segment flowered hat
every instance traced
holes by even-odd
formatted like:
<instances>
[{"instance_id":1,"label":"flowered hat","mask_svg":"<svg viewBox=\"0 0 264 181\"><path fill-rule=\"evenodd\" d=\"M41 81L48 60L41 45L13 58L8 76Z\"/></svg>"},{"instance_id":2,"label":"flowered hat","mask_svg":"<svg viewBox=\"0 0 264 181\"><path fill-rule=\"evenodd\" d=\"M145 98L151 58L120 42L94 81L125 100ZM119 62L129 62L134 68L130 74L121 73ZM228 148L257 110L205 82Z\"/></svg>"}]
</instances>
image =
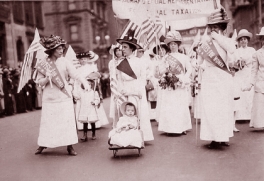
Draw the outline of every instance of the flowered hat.
<instances>
[{"instance_id":1,"label":"flowered hat","mask_svg":"<svg viewBox=\"0 0 264 181\"><path fill-rule=\"evenodd\" d=\"M76 56L78 59L83 58L88 58L88 61L86 62L96 62L94 61L98 60L99 56L92 51L89 51L85 52L81 52L76 54Z\"/></svg>"},{"instance_id":2,"label":"flowered hat","mask_svg":"<svg viewBox=\"0 0 264 181\"><path fill-rule=\"evenodd\" d=\"M180 33L177 31L169 31L166 36L164 41L167 45L171 42L182 42L182 38Z\"/></svg>"},{"instance_id":3,"label":"flowered hat","mask_svg":"<svg viewBox=\"0 0 264 181\"><path fill-rule=\"evenodd\" d=\"M47 53L51 50L61 45L65 45L66 43L67 42L60 37L60 36L51 35L48 37L44 37L40 39L40 43L45 49L46 47L45 53Z\"/></svg>"},{"instance_id":4,"label":"flowered hat","mask_svg":"<svg viewBox=\"0 0 264 181\"><path fill-rule=\"evenodd\" d=\"M130 102L126 101L128 102L123 102L120 107L120 113L121 111L122 115L125 115L125 109L127 104L131 104L134 105L135 109L135 115L137 115L137 108L135 104L131 102Z\"/></svg>"},{"instance_id":5,"label":"flowered hat","mask_svg":"<svg viewBox=\"0 0 264 181\"><path fill-rule=\"evenodd\" d=\"M158 53L155 51L161 49L159 48L164 48L166 52L169 52L169 50L168 46L164 43L165 37L162 35L159 40L160 40L160 45L155 46L153 49L153 53L156 54Z\"/></svg>"},{"instance_id":6,"label":"flowered hat","mask_svg":"<svg viewBox=\"0 0 264 181\"><path fill-rule=\"evenodd\" d=\"M134 36L134 31L130 30L124 37L123 39L117 39L116 41L121 44L124 43L130 44L134 45L137 49L143 48L141 46L137 44L137 40Z\"/></svg>"},{"instance_id":7,"label":"flowered hat","mask_svg":"<svg viewBox=\"0 0 264 181\"><path fill-rule=\"evenodd\" d=\"M260 33L255 35L259 36L264 36L264 27L262 27Z\"/></svg>"},{"instance_id":8,"label":"flowered hat","mask_svg":"<svg viewBox=\"0 0 264 181\"><path fill-rule=\"evenodd\" d=\"M239 38L244 37L248 37L250 40L252 37L252 32L251 34L248 30L244 29L241 29L238 34L236 38L236 40L239 40Z\"/></svg>"},{"instance_id":9,"label":"flowered hat","mask_svg":"<svg viewBox=\"0 0 264 181\"><path fill-rule=\"evenodd\" d=\"M226 23L226 24L231 20L228 17L226 12L224 8L222 6L221 9L216 10L216 12L211 13L209 17L208 16L208 21L207 23L208 25L213 24Z\"/></svg>"}]
</instances>

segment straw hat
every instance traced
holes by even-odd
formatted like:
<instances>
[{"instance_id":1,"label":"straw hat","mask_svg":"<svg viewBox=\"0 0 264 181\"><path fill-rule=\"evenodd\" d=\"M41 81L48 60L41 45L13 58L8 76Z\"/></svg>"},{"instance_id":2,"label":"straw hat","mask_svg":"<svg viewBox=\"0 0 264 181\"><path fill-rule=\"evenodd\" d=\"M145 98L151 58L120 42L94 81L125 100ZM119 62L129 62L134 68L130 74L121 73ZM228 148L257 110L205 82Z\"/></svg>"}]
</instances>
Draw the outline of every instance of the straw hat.
<instances>
[{"instance_id":1,"label":"straw hat","mask_svg":"<svg viewBox=\"0 0 264 181\"><path fill-rule=\"evenodd\" d=\"M182 42L182 38L180 33L177 31L169 31L166 36L164 41L167 45L171 42Z\"/></svg>"},{"instance_id":2,"label":"straw hat","mask_svg":"<svg viewBox=\"0 0 264 181\"><path fill-rule=\"evenodd\" d=\"M66 43L67 42L60 37L61 36L50 35L50 37L44 37L40 39L40 44L45 48L47 49L43 52L48 53L49 53L49 51L56 48L61 45L65 45Z\"/></svg>"},{"instance_id":3,"label":"straw hat","mask_svg":"<svg viewBox=\"0 0 264 181\"><path fill-rule=\"evenodd\" d=\"M264 36L264 27L262 27L260 33L255 35L259 36Z\"/></svg>"},{"instance_id":4,"label":"straw hat","mask_svg":"<svg viewBox=\"0 0 264 181\"><path fill-rule=\"evenodd\" d=\"M122 115L125 115L125 109L127 104L129 103L134 105L136 110L135 111L135 115L137 115L137 108L134 103L130 102L123 102L120 107L120 113L121 111Z\"/></svg>"},{"instance_id":5,"label":"straw hat","mask_svg":"<svg viewBox=\"0 0 264 181\"><path fill-rule=\"evenodd\" d=\"M224 8L222 7L223 8L219 9L215 12L210 14L209 18L208 16L208 21L207 23L208 25L213 24L226 23L226 24L231 20L228 17L226 12Z\"/></svg>"},{"instance_id":6,"label":"straw hat","mask_svg":"<svg viewBox=\"0 0 264 181\"><path fill-rule=\"evenodd\" d=\"M125 43L133 45L138 49L142 48L141 46L137 44L137 40L138 39L134 38L134 31L128 31L127 35L125 35L123 39L117 39L116 41L121 44L124 43Z\"/></svg>"},{"instance_id":7,"label":"straw hat","mask_svg":"<svg viewBox=\"0 0 264 181\"><path fill-rule=\"evenodd\" d=\"M239 40L239 38L244 37L248 37L250 40L252 37L252 32L251 34L248 30L244 29L241 29L238 34L236 38L236 40Z\"/></svg>"},{"instance_id":8,"label":"straw hat","mask_svg":"<svg viewBox=\"0 0 264 181\"><path fill-rule=\"evenodd\" d=\"M86 62L96 62L94 61L98 60L99 56L92 51L89 51L85 52L77 53L76 56L78 59L82 58L86 58L89 60Z\"/></svg>"}]
</instances>

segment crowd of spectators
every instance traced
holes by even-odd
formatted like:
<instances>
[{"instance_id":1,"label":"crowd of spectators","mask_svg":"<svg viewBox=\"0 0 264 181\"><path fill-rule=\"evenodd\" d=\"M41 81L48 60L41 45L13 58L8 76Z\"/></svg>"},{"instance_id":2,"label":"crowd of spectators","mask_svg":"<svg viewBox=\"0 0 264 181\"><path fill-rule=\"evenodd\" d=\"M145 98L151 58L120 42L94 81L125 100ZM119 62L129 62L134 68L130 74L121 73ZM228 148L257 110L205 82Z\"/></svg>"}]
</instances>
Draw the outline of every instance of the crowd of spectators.
<instances>
[{"instance_id":1,"label":"crowd of spectators","mask_svg":"<svg viewBox=\"0 0 264 181\"><path fill-rule=\"evenodd\" d=\"M42 105L41 100L42 95L42 91L40 87L36 86L35 82L33 80L29 80L25 86L24 86L20 92L17 92L19 83L20 73L20 68L14 69L10 67L0 65L0 117L3 117L13 115L19 113L24 113L38 109L41 109Z\"/></svg>"}]
</instances>

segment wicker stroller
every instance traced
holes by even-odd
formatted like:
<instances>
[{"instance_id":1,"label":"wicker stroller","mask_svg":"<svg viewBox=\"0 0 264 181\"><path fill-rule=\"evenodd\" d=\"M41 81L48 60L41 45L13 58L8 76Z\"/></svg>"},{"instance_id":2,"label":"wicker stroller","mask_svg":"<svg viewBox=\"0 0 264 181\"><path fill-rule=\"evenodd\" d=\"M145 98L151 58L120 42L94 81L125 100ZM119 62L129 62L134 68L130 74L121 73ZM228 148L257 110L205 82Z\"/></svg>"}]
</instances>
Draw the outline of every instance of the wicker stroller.
<instances>
[{"instance_id":1,"label":"wicker stroller","mask_svg":"<svg viewBox=\"0 0 264 181\"><path fill-rule=\"evenodd\" d=\"M123 146L116 144L112 144L111 141L112 141L111 138L113 137L109 136L108 144L110 145L109 150L112 150L113 152L113 156L116 157L117 155L118 150L127 149L137 149L138 151L138 155L139 157L141 153L141 149L145 148L144 147L144 144L143 133L140 129L140 101L138 96L136 96L132 95L134 96L130 96L129 95L130 101L124 103L120 106L118 106L118 110L120 110L122 109L122 106L127 103L129 102L130 103L132 102L131 99L133 99L134 104L136 108L137 116L138 114L136 129L135 127L135 131L132 136L136 136L135 137L137 140L137 146L133 145ZM117 124L115 125L114 125L113 129L110 133L114 131L117 127L118 124ZM120 118L120 115L117 116ZM122 114L124 114L122 111ZM129 141L129 138L128 139Z\"/></svg>"}]
</instances>

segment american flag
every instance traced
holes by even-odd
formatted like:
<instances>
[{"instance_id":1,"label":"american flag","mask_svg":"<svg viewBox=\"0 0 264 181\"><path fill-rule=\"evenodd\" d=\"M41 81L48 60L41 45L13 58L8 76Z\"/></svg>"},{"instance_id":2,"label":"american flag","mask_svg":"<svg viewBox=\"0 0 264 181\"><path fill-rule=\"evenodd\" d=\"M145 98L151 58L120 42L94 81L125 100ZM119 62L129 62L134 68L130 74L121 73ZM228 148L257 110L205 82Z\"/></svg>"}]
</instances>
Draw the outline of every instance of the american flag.
<instances>
[{"instance_id":1,"label":"american flag","mask_svg":"<svg viewBox=\"0 0 264 181\"><path fill-rule=\"evenodd\" d=\"M140 26L139 26L130 20L129 20L124 29L123 30L122 35L121 33L120 39L123 39L128 32L132 30L133 32L134 30L134 38L135 38L137 39L139 35L140 30Z\"/></svg>"},{"instance_id":2,"label":"american flag","mask_svg":"<svg viewBox=\"0 0 264 181\"><path fill-rule=\"evenodd\" d=\"M19 84L17 92L19 93L28 81L31 79L32 71L37 60L36 59L38 51L44 51L44 47L39 43L40 38L37 28L35 31L34 39L26 53L24 58L22 67L21 71Z\"/></svg>"},{"instance_id":3,"label":"american flag","mask_svg":"<svg viewBox=\"0 0 264 181\"><path fill-rule=\"evenodd\" d=\"M141 28L140 36L138 40L138 43L144 48L142 49L147 49L151 43L151 42L155 41L155 38L158 39L158 34L162 28L163 26L161 19L160 20L159 16L156 16L153 21L149 19L143 22Z\"/></svg>"}]
</instances>

